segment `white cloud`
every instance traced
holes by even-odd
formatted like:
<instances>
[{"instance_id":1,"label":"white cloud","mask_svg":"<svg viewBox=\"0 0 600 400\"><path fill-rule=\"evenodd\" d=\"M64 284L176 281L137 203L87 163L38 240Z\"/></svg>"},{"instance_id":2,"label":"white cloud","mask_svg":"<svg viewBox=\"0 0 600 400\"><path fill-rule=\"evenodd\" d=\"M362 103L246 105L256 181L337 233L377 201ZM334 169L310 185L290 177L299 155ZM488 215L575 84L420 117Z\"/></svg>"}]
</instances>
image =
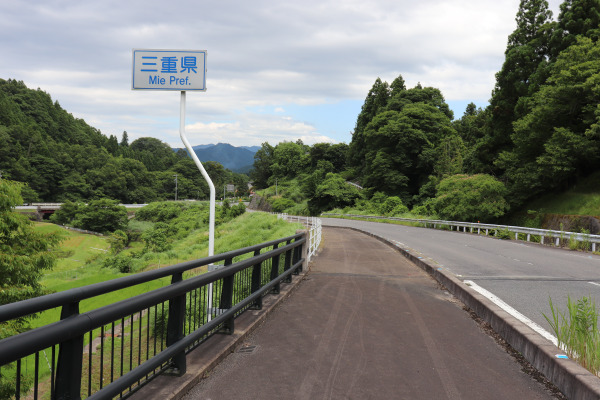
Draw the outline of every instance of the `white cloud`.
<instances>
[{"instance_id":1,"label":"white cloud","mask_svg":"<svg viewBox=\"0 0 600 400\"><path fill-rule=\"evenodd\" d=\"M28 86L46 91L67 110L108 134L119 134L125 129L132 140L141 136L153 136L173 145L178 144L179 93L131 92L131 49L136 48L198 49L208 50L207 92L187 96L186 119L195 144L219 141L245 146L300 138L306 143L331 140L345 140L355 121L341 120L335 113L329 117L340 126L337 133L304 121L317 120L307 117L300 120L289 119L283 105L311 106L358 99L362 101L378 76L390 82L401 73L410 87L417 83L440 88L447 100L487 100L493 88L494 76L503 62L507 37L514 29L519 0L373 0L310 0L299 2L229 0L224 2L189 0L170 2L100 0L92 2L73 2L69 0L35 0L26 2L0 2L0 78L23 80ZM560 0L550 0L555 15ZM204 137L202 131L214 136Z\"/></svg>"}]
</instances>

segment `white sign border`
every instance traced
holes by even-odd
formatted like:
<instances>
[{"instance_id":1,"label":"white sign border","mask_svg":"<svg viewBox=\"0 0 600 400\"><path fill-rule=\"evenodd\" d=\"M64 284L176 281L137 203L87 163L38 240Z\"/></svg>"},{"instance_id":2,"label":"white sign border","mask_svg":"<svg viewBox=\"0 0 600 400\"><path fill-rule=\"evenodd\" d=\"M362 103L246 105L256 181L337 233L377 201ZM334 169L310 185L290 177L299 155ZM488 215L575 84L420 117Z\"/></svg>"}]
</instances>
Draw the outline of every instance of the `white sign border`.
<instances>
[{"instance_id":1,"label":"white sign border","mask_svg":"<svg viewBox=\"0 0 600 400\"><path fill-rule=\"evenodd\" d=\"M206 75L207 71L206 67L207 63L207 50L175 49L132 49L132 77L131 90L158 91L197 91L206 92ZM136 52L145 52L168 53L204 53L203 78L203 88L199 89L168 88L150 87L135 87L135 77L136 71L135 58Z\"/></svg>"}]
</instances>

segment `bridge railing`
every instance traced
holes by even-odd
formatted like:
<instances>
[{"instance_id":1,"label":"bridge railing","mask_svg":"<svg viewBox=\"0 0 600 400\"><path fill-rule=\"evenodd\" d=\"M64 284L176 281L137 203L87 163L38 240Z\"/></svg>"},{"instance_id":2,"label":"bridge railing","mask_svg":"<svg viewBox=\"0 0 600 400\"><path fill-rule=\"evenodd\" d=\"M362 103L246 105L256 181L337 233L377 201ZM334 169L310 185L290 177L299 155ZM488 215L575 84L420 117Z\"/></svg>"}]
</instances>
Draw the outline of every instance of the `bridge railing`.
<instances>
[{"instance_id":1,"label":"bridge railing","mask_svg":"<svg viewBox=\"0 0 600 400\"><path fill-rule=\"evenodd\" d=\"M165 371L178 375L186 372L186 354L216 333L233 333L234 319L248 309L261 309L263 296L279 293L281 282L291 282L292 275L301 272L306 258L306 232L250 247L104 282L0 306L0 329L11 327L12 323L35 313L61 307L60 321L0 340L0 398L107 399L117 396L126 397L152 378ZM102 295L118 297L118 290L162 279L163 287L83 313L79 312L80 302L92 302ZM198 275L198 268L221 264L217 270Z\"/></svg>"},{"instance_id":2,"label":"bridge railing","mask_svg":"<svg viewBox=\"0 0 600 400\"><path fill-rule=\"evenodd\" d=\"M321 216L328 217L343 217L367 219L398 221L402 222L415 223L428 228L446 228L452 230L474 233L497 236L503 232L508 232L516 240L522 239L529 241L534 237L539 237L540 243L545 244L546 238L550 239L552 244L560 247L561 241L574 241L589 244L592 252L596 251L600 242L600 235L563 231L513 226L476 223L453 221L437 220L417 219L393 217L341 214L325 213Z\"/></svg>"},{"instance_id":3,"label":"bridge railing","mask_svg":"<svg viewBox=\"0 0 600 400\"><path fill-rule=\"evenodd\" d=\"M322 223L321 219L317 217L303 216L288 215L287 213L277 213L278 218L283 219L290 222L297 222L303 224L307 228L309 233L308 256L309 261L317 252L321 242L322 232Z\"/></svg>"}]
</instances>

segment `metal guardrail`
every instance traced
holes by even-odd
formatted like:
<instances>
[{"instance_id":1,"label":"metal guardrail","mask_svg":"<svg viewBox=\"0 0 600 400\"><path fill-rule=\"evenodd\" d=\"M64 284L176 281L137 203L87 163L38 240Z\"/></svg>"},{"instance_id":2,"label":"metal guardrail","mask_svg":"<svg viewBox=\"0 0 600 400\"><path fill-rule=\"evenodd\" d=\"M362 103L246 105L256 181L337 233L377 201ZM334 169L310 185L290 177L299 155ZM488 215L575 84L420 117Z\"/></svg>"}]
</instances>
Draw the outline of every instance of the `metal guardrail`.
<instances>
[{"instance_id":1,"label":"metal guardrail","mask_svg":"<svg viewBox=\"0 0 600 400\"><path fill-rule=\"evenodd\" d=\"M309 240L308 255L307 259L310 260L317 252L321 241L322 233L322 224L321 219L317 217L297 216L289 215L286 213L277 213L278 218L283 219L290 222L297 222L302 224L308 229L309 233Z\"/></svg>"},{"instance_id":2,"label":"metal guardrail","mask_svg":"<svg viewBox=\"0 0 600 400\"><path fill-rule=\"evenodd\" d=\"M60 321L0 340L0 389L14 383L10 398L93 399L110 399L116 396L125 397L165 370L181 376L186 370L186 354L198 346L215 333L234 333L234 319L250 308L261 309L263 297L271 293L279 293L281 282L291 282L292 274L300 273L305 262L306 234L302 233L277 240L197 260L182 263L109 281L0 306L0 323L14 320L42 311L62 307ZM116 291L162 278L170 278L170 283L163 287L83 313L79 312L79 302L102 295L116 296ZM221 267L215 271L188 277L196 268L221 263Z\"/></svg>"},{"instance_id":3,"label":"metal guardrail","mask_svg":"<svg viewBox=\"0 0 600 400\"><path fill-rule=\"evenodd\" d=\"M461 227L464 233L468 230L472 233L476 231L479 235L485 230L485 235L489 235L490 232L497 236L499 232L508 232L514 235L515 240L519 240L519 235L524 235L525 241L530 241L533 235L540 237L540 243L544 244L546 238L553 238L555 246L560 246L561 241L570 240L574 240L584 243L589 243L591 247L591 251L595 252L600 241L600 235L571 232L504 225L499 225L453 221L437 220L415 219L394 217L341 214L325 213L321 216L328 217L345 217L367 219L387 220L416 223L423 225L424 227L438 229L436 228L449 227L451 231L455 229L460 232Z\"/></svg>"}]
</instances>

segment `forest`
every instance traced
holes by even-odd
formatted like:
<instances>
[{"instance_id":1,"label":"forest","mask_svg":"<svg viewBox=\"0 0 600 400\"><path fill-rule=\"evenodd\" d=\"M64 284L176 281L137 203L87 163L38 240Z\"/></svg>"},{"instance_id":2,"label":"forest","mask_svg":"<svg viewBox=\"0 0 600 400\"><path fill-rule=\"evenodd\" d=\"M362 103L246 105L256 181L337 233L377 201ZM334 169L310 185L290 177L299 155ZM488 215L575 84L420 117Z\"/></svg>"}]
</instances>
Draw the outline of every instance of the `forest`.
<instances>
[{"instance_id":1,"label":"forest","mask_svg":"<svg viewBox=\"0 0 600 400\"><path fill-rule=\"evenodd\" d=\"M127 132L123 132L120 140L114 135L107 136L66 111L44 91L28 89L21 81L0 79L0 173L3 178L28 184L20 190L25 203L40 201L53 202L77 202L109 198L126 204L143 203L164 200L173 200L176 194L175 174L177 177L177 194L179 199L208 199L209 189L193 161L184 150L175 151L168 145L155 138L143 137L129 143ZM247 176L231 172L218 163L209 161L203 164L217 188L223 188L223 184L232 184L241 189L240 195L247 194Z\"/></svg>"},{"instance_id":2,"label":"forest","mask_svg":"<svg viewBox=\"0 0 600 400\"><path fill-rule=\"evenodd\" d=\"M460 118L455 119L440 90L419 84L408 89L401 74L389 84L377 78L365 99L349 144L319 144L309 147L299 143L264 144L256 154L252 177L256 185L264 188L286 180L296 179L300 192L292 192L292 202L273 196L271 201L277 210L315 214L334 208L349 208L356 211L379 212L396 210L396 214L411 210L417 214L464 220L493 220L520 209L530 201L544 195L563 191L585 178L594 177L600 166L600 42L600 1L568 0L561 4L558 19L554 20L546 0L522 0L516 15L516 29L508 37L504 63L497 73L489 104L484 110L471 103ZM364 190L347 185L346 181L357 182ZM303 198L307 199L303 206L297 206ZM387 199L389 206L381 208Z\"/></svg>"}]
</instances>

